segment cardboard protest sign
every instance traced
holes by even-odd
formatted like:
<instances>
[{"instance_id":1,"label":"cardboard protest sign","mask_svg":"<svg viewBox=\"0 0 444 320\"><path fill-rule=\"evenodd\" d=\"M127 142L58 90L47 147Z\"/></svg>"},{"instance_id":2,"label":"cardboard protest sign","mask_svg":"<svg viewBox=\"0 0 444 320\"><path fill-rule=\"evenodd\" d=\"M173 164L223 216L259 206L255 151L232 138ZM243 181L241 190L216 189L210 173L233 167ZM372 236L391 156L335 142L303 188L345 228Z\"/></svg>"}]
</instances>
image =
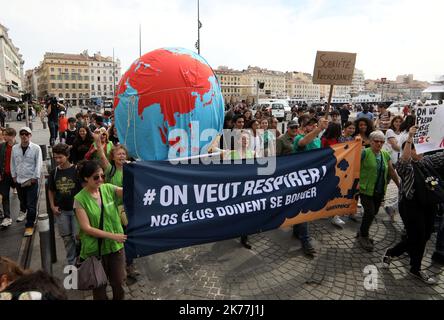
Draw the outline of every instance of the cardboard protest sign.
<instances>
[{"instance_id":1,"label":"cardboard protest sign","mask_svg":"<svg viewBox=\"0 0 444 320\"><path fill-rule=\"evenodd\" d=\"M351 85L352 83L355 67L357 54L355 53L336 52L318 51L317 54L313 76L313 84L336 85Z\"/></svg>"},{"instance_id":2,"label":"cardboard protest sign","mask_svg":"<svg viewBox=\"0 0 444 320\"><path fill-rule=\"evenodd\" d=\"M416 107L417 122L418 128L417 134L414 138L414 142L417 153L424 153L437 150L444 149L444 106L426 106L422 107Z\"/></svg>"}]
</instances>

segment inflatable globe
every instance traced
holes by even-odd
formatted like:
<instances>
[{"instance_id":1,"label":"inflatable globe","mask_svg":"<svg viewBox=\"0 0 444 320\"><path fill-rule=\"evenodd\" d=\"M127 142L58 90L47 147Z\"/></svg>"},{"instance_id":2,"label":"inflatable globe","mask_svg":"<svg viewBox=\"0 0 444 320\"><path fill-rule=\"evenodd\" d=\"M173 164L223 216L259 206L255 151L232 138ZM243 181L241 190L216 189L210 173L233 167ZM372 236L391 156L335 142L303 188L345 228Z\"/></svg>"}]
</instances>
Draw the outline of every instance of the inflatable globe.
<instances>
[{"instance_id":1,"label":"inflatable globe","mask_svg":"<svg viewBox=\"0 0 444 320\"><path fill-rule=\"evenodd\" d=\"M143 160L162 160L187 157L201 153L205 153L205 148L210 144L216 135L222 132L224 113L224 101L218 81L212 69L202 57L191 51L180 48L165 48L150 52L135 61L121 79L116 94L114 104L115 122L120 142L127 147L130 155L135 158Z\"/></svg>"}]
</instances>

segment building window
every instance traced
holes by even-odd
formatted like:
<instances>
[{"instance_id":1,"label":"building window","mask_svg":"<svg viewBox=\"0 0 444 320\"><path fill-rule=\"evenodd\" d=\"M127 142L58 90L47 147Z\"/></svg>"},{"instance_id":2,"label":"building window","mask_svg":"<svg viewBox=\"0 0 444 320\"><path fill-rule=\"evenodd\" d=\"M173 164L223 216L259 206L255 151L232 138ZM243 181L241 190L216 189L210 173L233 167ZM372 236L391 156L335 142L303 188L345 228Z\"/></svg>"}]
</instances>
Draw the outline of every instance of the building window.
<instances>
[{"instance_id":1,"label":"building window","mask_svg":"<svg viewBox=\"0 0 444 320\"><path fill-rule=\"evenodd\" d=\"M73 99L76 99L77 97L75 93L73 93L72 96Z\"/></svg>"},{"instance_id":2,"label":"building window","mask_svg":"<svg viewBox=\"0 0 444 320\"><path fill-rule=\"evenodd\" d=\"M98 87L98 91L101 91L101 85L100 84L96 87Z\"/></svg>"},{"instance_id":3,"label":"building window","mask_svg":"<svg viewBox=\"0 0 444 320\"><path fill-rule=\"evenodd\" d=\"M84 88L87 89L89 89L89 85L88 84L84 84Z\"/></svg>"},{"instance_id":4,"label":"building window","mask_svg":"<svg viewBox=\"0 0 444 320\"><path fill-rule=\"evenodd\" d=\"M113 78L111 77L109 77L109 81L112 82L113 80Z\"/></svg>"},{"instance_id":5,"label":"building window","mask_svg":"<svg viewBox=\"0 0 444 320\"><path fill-rule=\"evenodd\" d=\"M98 78L97 76L98 81L100 82L101 81L99 76Z\"/></svg>"},{"instance_id":6,"label":"building window","mask_svg":"<svg viewBox=\"0 0 444 320\"><path fill-rule=\"evenodd\" d=\"M65 89L69 89L69 84L67 82L65 85Z\"/></svg>"},{"instance_id":7,"label":"building window","mask_svg":"<svg viewBox=\"0 0 444 320\"><path fill-rule=\"evenodd\" d=\"M101 73L99 69L97 72L99 75Z\"/></svg>"},{"instance_id":8,"label":"building window","mask_svg":"<svg viewBox=\"0 0 444 320\"><path fill-rule=\"evenodd\" d=\"M104 90L107 90L107 85L105 85L107 84L103 85Z\"/></svg>"},{"instance_id":9,"label":"building window","mask_svg":"<svg viewBox=\"0 0 444 320\"><path fill-rule=\"evenodd\" d=\"M71 84L72 89L76 89L76 84L74 83Z\"/></svg>"},{"instance_id":10,"label":"building window","mask_svg":"<svg viewBox=\"0 0 444 320\"><path fill-rule=\"evenodd\" d=\"M54 72L54 68L50 68L51 72Z\"/></svg>"},{"instance_id":11,"label":"building window","mask_svg":"<svg viewBox=\"0 0 444 320\"><path fill-rule=\"evenodd\" d=\"M59 83L58 86L59 90L60 89L64 88L62 87L62 83Z\"/></svg>"},{"instance_id":12,"label":"building window","mask_svg":"<svg viewBox=\"0 0 444 320\"><path fill-rule=\"evenodd\" d=\"M94 73L94 69L92 69L91 71L92 75Z\"/></svg>"},{"instance_id":13,"label":"building window","mask_svg":"<svg viewBox=\"0 0 444 320\"><path fill-rule=\"evenodd\" d=\"M55 80L55 75L50 75L50 79L52 80Z\"/></svg>"},{"instance_id":14,"label":"building window","mask_svg":"<svg viewBox=\"0 0 444 320\"><path fill-rule=\"evenodd\" d=\"M57 78L58 80L62 80L62 75L58 75Z\"/></svg>"},{"instance_id":15,"label":"building window","mask_svg":"<svg viewBox=\"0 0 444 320\"><path fill-rule=\"evenodd\" d=\"M65 96L65 98L69 99L70 98L70 94L68 93L66 93Z\"/></svg>"},{"instance_id":16,"label":"building window","mask_svg":"<svg viewBox=\"0 0 444 320\"><path fill-rule=\"evenodd\" d=\"M56 84L54 83L52 83L51 86L52 89L55 89L56 88Z\"/></svg>"}]
</instances>

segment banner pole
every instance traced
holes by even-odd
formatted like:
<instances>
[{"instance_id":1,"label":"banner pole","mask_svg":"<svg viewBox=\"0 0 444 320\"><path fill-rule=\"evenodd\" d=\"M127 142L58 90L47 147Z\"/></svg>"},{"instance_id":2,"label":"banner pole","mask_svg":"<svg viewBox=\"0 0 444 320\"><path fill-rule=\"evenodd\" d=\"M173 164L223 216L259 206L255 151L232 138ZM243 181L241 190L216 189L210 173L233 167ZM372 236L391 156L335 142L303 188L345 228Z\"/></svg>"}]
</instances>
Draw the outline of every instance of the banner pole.
<instances>
[{"instance_id":1,"label":"banner pole","mask_svg":"<svg viewBox=\"0 0 444 320\"><path fill-rule=\"evenodd\" d=\"M334 85L331 85L330 87L330 91L329 95L327 108L326 110L325 119L329 120L328 119L328 117L330 113L331 104L333 93Z\"/></svg>"}]
</instances>

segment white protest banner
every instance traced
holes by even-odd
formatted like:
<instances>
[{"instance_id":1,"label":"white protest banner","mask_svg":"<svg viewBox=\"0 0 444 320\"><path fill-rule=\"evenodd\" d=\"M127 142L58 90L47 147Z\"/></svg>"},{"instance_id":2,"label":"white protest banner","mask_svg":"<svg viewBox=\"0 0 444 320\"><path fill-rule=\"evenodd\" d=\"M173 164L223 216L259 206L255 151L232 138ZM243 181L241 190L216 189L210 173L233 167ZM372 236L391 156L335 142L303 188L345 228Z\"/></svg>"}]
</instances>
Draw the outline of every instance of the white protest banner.
<instances>
[{"instance_id":1,"label":"white protest banner","mask_svg":"<svg viewBox=\"0 0 444 320\"><path fill-rule=\"evenodd\" d=\"M418 131L414 139L415 149L419 154L437 150L444 149L444 106L425 106L423 107L416 107Z\"/></svg>"},{"instance_id":2,"label":"white protest banner","mask_svg":"<svg viewBox=\"0 0 444 320\"><path fill-rule=\"evenodd\" d=\"M338 85L351 85L352 83L355 67L357 54L355 53L338 52L318 51L317 53L313 77L313 84Z\"/></svg>"}]
</instances>

